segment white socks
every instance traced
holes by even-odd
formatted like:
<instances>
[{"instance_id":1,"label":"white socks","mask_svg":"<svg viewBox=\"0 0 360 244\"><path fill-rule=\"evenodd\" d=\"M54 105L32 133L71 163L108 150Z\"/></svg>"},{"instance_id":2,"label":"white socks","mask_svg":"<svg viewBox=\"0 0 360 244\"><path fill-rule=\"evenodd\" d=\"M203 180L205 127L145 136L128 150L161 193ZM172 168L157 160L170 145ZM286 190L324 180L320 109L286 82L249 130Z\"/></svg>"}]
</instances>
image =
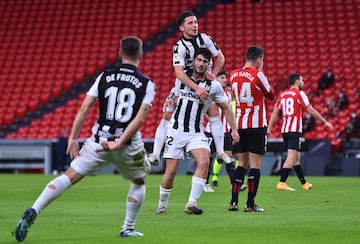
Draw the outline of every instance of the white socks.
<instances>
[{"instance_id":1,"label":"white socks","mask_svg":"<svg viewBox=\"0 0 360 244\"><path fill-rule=\"evenodd\" d=\"M163 188L160 186L159 200L158 207L163 207L167 208L170 196L171 191L173 190L171 189L167 189Z\"/></svg>"},{"instance_id":2,"label":"white socks","mask_svg":"<svg viewBox=\"0 0 360 244\"><path fill-rule=\"evenodd\" d=\"M206 179L198 178L200 177L193 176L192 179L192 185L190 194L189 199L189 203L196 202L200 197L203 191L203 189L206 183Z\"/></svg>"},{"instance_id":3,"label":"white socks","mask_svg":"<svg viewBox=\"0 0 360 244\"><path fill-rule=\"evenodd\" d=\"M192 203L197 201L200 197L203 191L203 189L206 183L206 179L198 178L200 177L193 176L192 179L192 185L188 203ZM162 188L160 185L160 195L159 199L158 208L162 207L167 208L170 197L170 192L171 194L172 189L168 189Z\"/></svg>"},{"instance_id":4,"label":"white socks","mask_svg":"<svg viewBox=\"0 0 360 244\"><path fill-rule=\"evenodd\" d=\"M220 117L218 116L214 116L216 117L211 117L209 118L211 133L213 137L216 150L218 155L224 152L223 147L224 149L224 134L223 125Z\"/></svg>"},{"instance_id":5,"label":"white socks","mask_svg":"<svg viewBox=\"0 0 360 244\"><path fill-rule=\"evenodd\" d=\"M144 201L146 190L146 186L145 184L141 185L136 185L138 184L131 183L130 188L128 192L126 204L126 213L124 223L122 227L122 229L134 229L134 226L137 218L140 212L142 205ZM130 202L129 199L133 199Z\"/></svg>"},{"instance_id":6,"label":"white socks","mask_svg":"<svg viewBox=\"0 0 360 244\"><path fill-rule=\"evenodd\" d=\"M71 182L69 178L65 175L60 175L62 176L57 177L48 183L46 187L44 188L42 192L33 205L32 208L34 208L37 214L37 215L51 202L59 196L68 188L71 186Z\"/></svg>"},{"instance_id":7,"label":"white socks","mask_svg":"<svg viewBox=\"0 0 360 244\"><path fill-rule=\"evenodd\" d=\"M166 140L167 129L170 122L168 120L162 119L161 119L160 123L157 128L156 130L154 142L153 149L153 154L155 154L160 155L161 151Z\"/></svg>"},{"instance_id":8,"label":"white socks","mask_svg":"<svg viewBox=\"0 0 360 244\"><path fill-rule=\"evenodd\" d=\"M123 229L133 229L137 218L140 211L145 198L146 188L145 184L141 185L134 184L132 183L128 192L126 204L126 213L124 222ZM62 175L49 182L31 208L34 208L37 214L37 215L50 203L55 199L61 195L65 190L71 186L71 181L66 175Z\"/></svg>"}]
</instances>

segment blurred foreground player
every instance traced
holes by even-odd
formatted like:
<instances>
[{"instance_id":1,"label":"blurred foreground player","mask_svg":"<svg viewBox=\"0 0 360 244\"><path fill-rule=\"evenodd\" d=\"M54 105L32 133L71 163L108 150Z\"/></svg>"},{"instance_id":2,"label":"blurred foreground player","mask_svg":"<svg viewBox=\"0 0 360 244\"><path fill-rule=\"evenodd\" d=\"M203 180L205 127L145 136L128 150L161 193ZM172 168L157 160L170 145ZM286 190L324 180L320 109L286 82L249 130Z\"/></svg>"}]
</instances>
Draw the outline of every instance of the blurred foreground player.
<instances>
[{"instance_id":1,"label":"blurred foreground player","mask_svg":"<svg viewBox=\"0 0 360 244\"><path fill-rule=\"evenodd\" d=\"M130 36L120 40L120 55L122 59L122 65L117 68L103 72L97 77L93 85L88 92L76 117L69 138L67 152L74 159L71 163L70 168L62 175L49 182L32 206L26 210L15 229L14 233L17 241L23 241L26 237L28 230L42 210L67 189L81 180L86 176L98 175L108 164L114 164L121 171L121 175L126 179L131 180L130 188L127 195L125 220L120 233L120 237L144 236L139 232L135 231L134 226L145 197L146 188L145 183L146 175L150 170L150 165L146 157L144 146L139 129L145 120L152 105L155 94L155 84L137 68L142 54L142 42L139 38ZM99 117L92 130L92 137L88 138L80 153L77 138L88 113L96 102L99 99Z\"/></svg>"}]
</instances>

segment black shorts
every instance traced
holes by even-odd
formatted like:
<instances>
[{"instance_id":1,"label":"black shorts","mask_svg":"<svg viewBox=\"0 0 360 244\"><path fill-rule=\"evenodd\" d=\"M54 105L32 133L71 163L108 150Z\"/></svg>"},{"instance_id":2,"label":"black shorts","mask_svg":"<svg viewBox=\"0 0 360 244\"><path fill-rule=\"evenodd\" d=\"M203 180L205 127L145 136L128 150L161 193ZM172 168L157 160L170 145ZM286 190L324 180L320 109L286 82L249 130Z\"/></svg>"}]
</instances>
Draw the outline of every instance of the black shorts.
<instances>
[{"instance_id":1,"label":"black shorts","mask_svg":"<svg viewBox=\"0 0 360 244\"><path fill-rule=\"evenodd\" d=\"M266 143L267 139L266 132L266 128L251 128L249 129L239 129L238 131L240 138L239 142L233 145L233 149L235 153L240 153L249 152L261 155L264 155L266 150Z\"/></svg>"},{"instance_id":2,"label":"black shorts","mask_svg":"<svg viewBox=\"0 0 360 244\"><path fill-rule=\"evenodd\" d=\"M214 142L214 140L212 134L208 132L204 132L208 139L209 144L211 152L210 153L212 154L216 152L216 148Z\"/></svg>"},{"instance_id":3,"label":"black shorts","mask_svg":"<svg viewBox=\"0 0 360 244\"><path fill-rule=\"evenodd\" d=\"M301 143L300 138L302 135L301 133L291 132L289 133L283 133L282 135L284 142L284 150L287 151L288 149L297 150L295 151L300 151L301 149Z\"/></svg>"},{"instance_id":4,"label":"black shorts","mask_svg":"<svg viewBox=\"0 0 360 244\"><path fill-rule=\"evenodd\" d=\"M226 132L224 135L224 151L231 151L233 150L232 139L231 134L230 132Z\"/></svg>"}]
</instances>

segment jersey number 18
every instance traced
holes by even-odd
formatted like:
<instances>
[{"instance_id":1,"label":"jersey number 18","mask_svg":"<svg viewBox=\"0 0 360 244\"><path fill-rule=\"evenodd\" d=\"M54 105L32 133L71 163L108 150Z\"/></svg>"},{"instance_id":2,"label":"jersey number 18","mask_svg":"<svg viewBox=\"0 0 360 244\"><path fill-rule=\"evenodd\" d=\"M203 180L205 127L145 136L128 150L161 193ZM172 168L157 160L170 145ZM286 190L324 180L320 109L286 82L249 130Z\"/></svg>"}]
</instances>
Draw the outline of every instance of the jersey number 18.
<instances>
[{"instance_id":1,"label":"jersey number 18","mask_svg":"<svg viewBox=\"0 0 360 244\"><path fill-rule=\"evenodd\" d=\"M107 110L106 115L106 119L111 120L115 119L117 121L122 123L126 123L131 119L133 112L133 105L135 104L136 96L135 92L132 89L126 88L121 89L118 93L119 88L117 87L109 87L105 92L105 98L108 98Z\"/></svg>"},{"instance_id":2,"label":"jersey number 18","mask_svg":"<svg viewBox=\"0 0 360 244\"><path fill-rule=\"evenodd\" d=\"M284 115L290 116L294 114L294 99L292 98L286 98L281 101L282 109L282 113L283 111Z\"/></svg>"}]
</instances>

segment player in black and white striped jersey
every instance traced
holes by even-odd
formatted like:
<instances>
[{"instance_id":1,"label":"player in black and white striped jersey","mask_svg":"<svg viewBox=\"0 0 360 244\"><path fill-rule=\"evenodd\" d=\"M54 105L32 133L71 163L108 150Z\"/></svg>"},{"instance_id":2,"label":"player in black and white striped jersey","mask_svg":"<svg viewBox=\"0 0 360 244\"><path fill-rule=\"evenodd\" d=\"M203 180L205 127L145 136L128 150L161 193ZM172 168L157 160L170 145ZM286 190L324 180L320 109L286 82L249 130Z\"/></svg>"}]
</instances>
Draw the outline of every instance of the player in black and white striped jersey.
<instances>
[{"instance_id":1,"label":"player in black and white striped jersey","mask_svg":"<svg viewBox=\"0 0 360 244\"><path fill-rule=\"evenodd\" d=\"M206 73L210 62L211 56L210 51L204 48L200 48L195 51L194 60L194 69L186 72L191 81L206 90L209 95L208 100L202 100L193 89L181 83L179 91L179 96L176 107L171 119L170 125L167 132L167 138L164 151L164 157L166 160L166 168L160 187L160 195L159 204L156 213L160 214L165 213L173 186L173 183L180 159L184 158L184 148L196 161L198 166L192 178L192 186L188 202L185 208L185 212L191 214L202 214L202 209L197 206L197 201L200 197L206 182L209 164L210 150L208 139L205 135L203 125L205 113L207 112L212 102L215 102L223 111L232 129L232 137L235 143L239 140L234 115L230 106L227 104L223 89L217 80L212 81L206 78Z\"/></svg>"},{"instance_id":2,"label":"player in black and white striped jersey","mask_svg":"<svg viewBox=\"0 0 360 244\"><path fill-rule=\"evenodd\" d=\"M173 48L173 64L176 76L182 83L192 88L195 92L202 100L206 100L209 97L207 91L202 87L191 81L191 80L186 73L187 70L192 69L195 50L199 48L206 48L211 52L211 56L215 59L214 65L210 64L206 74L211 81L216 77L209 72L218 73L222 68L225 61L225 57L211 36L210 36L205 33L198 33L198 22L195 14L191 11L185 11L180 13L176 21L179 28L183 35L176 43ZM212 132L219 162L232 163L235 161L224 153L223 147L224 143L223 144L222 122L216 107L211 107L209 113ZM158 126L155 135L153 151L149 156L149 161L153 164L159 163L161 150L166 139L166 132L173 109L169 108L163 112L163 117Z\"/></svg>"},{"instance_id":3,"label":"player in black and white striped jersey","mask_svg":"<svg viewBox=\"0 0 360 244\"><path fill-rule=\"evenodd\" d=\"M69 138L67 152L74 159L65 173L49 182L32 206L25 211L14 231L14 235L19 242L24 240L30 227L42 210L74 184L80 181L86 176L97 175L101 173L104 168L110 164L114 164L121 172L122 177L132 182L126 198L126 209L124 221L120 234L121 237L130 237L143 236L143 233L136 231L134 227L144 201L146 189L145 180L151 166L146 157L144 145L139 131L148 114L153 102L156 88L154 82L140 71L138 67L142 54L142 42L138 37L130 36L122 39L120 43L120 54L123 64L114 70L107 70L99 74L84 100L76 116ZM99 114L97 122L92 131L93 135L88 139L80 152L77 139L85 119L98 99L99 103Z\"/></svg>"}]
</instances>

